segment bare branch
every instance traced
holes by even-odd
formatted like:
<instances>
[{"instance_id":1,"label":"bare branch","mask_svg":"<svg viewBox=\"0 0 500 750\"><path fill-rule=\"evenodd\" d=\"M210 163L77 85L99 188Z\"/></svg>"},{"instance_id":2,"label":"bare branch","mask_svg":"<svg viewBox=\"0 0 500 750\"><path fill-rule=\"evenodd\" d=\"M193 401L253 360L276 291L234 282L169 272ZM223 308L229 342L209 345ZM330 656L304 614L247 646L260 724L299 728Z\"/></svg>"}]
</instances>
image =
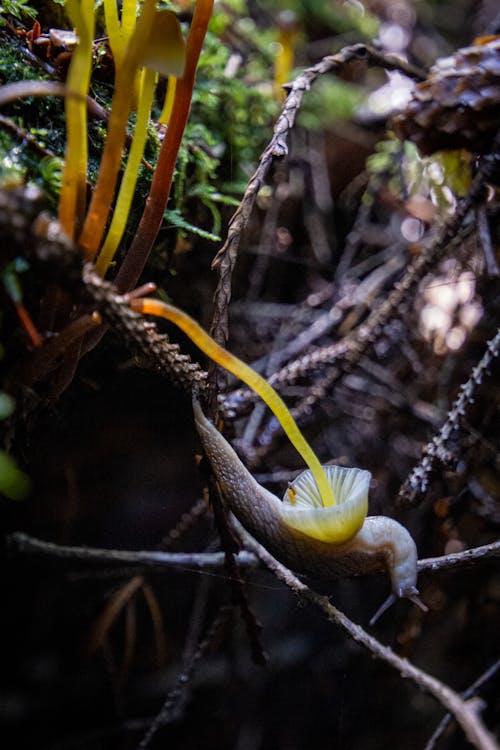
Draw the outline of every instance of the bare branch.
<instances>
[{"instance_id":1,"label":"bare branch","mask_svg":"<svg viewBox=\"0 0 500 750\"><path fill-rule=\"evenodd\" d=\"M19 532L10 535L7 539L8 548L11 553L40 555L52 558L79 560L86 563L125 564L137 565L145 567L159 569L163 568L189 570L212 570L224 567L225 557L223 552L209 553L172 553L160 551L128 551L59 545L31 537L23 533ZM257 567L258 563L254 555L241 551L235 557L238 566L245 567Z\"/></svg>"},{"instance_id":2,"label":"bare branch","mask_svg":"<svg viewBox=\"0 0 500 750\"><path fill-rule=\"evenodd\" d=\"M213 570L225 567L225 556L223 552L186 553L182 552L146 551L132 551L61 545L38 539L21 532L15 532L6 537L8 551L12 555L37 555L58 559L67 559L89 563L102 563L108 565L128 565L152 568L159 573L162 569L201 570ZM451 554L418 560L418 572L433 572L466 567L484 560L500 557L500 540L482 546ZM258 559L250 552L243 550L235 554L235 563L240 568L258 568Z\"/></svg>"},{"instance_id":3,"label":"bare branch","mask_svg":"<svg viewBox=\"0 0 500 750\"><path fill-rule=\"evenodd\" d=\"M493 678L500 668L500 660L498 660L493 664L466 690L460 696L465 700L469 699L476 695L480 688L488 681ZM424 750L433 750L437 742L446 730L453 718L448 712L443 718L425 746Z\"/></svg>"},{"instance_id":4,"label":"bare branch","mask_svg":"<svg viewBox=\"0 0 500 750\"><path fill-rule=\"evenodd\" d=\"M453 553L438 557L422 559L418 561L418 572L432 572L464 567L482 560L500 557L500 541L496 541L482 546L465 550L461 552Z\"/></svg>"}]
</instances>

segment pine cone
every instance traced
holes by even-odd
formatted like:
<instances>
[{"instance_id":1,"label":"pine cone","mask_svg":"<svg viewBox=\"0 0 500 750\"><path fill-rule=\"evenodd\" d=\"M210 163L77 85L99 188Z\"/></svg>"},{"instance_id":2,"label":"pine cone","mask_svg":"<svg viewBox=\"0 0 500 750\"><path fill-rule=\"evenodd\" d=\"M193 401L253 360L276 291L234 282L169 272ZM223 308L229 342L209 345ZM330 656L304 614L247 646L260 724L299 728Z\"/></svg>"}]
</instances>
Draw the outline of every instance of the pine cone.
<instances>
[{"instance_id":1,"label":"pine cone","mask_svg":"<svg viewBox=\"0 0 500 750\"><path fill-rule=\"evenodd\" d=\"M453 56L437 60L430 70L427 80L417 85L412 98L403 113L393 119L394 130L400 138L412 140L423 154L430 154L438 150L465 148L475 153L484 153L488 150L500 125L500 36L489 41L458 50Z\"/></svg>"}]
</instances>

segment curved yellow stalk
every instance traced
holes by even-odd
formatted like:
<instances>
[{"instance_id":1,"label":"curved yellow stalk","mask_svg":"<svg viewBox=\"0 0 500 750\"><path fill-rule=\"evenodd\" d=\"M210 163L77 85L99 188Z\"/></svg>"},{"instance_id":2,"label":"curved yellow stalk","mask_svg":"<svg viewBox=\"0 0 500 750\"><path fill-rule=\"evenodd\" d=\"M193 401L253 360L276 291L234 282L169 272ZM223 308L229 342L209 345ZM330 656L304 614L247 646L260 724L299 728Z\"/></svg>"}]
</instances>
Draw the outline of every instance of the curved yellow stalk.
<instances>
[{"instance_id":1,"label":"curved yellow stalk","mask_svg":"<svg viewBox=\"0 0 500 750\"><path fill-rule=\"evenodd\" d=\"M116 73L123 63L127 46L134 31L136 22L136 0L123 0L121 10L121 22L118 16L117 0L104 0L104 5L105 23L111 49ZM137 95L139 88L138 79L136 75L133 87L134 95Z\"/></svg>"},{"instance_id":2,"label":"curved yellow stalk","mask_svg":"<svg viewBox=\"0 0 500 750\"><path fill-rule=\"evenodd\" d=\"M122 32L126 40L128 41L135 27L137 6L137 0L122 0L122 11L121 22Z\"/></svg>"},{"instance_id":3,"label":"curved yellow stalk","mask_svg":"<svg viewBox=\"0 0 500 750\"><path fill-rule=\"evenodd\" d=\"M177 78L171 74L168 78L168 84L163 107L158 122L162 124L167 125L170 119L174 101L177 82Z\"/></svg>"},{"instance_id":4,"label":"curved yellow stalk","mask_svg":"<svg viewBox=\"0 0 500 750\"><path fill-rule=\"evenodd\" d=\"M106 30L115 66L115 71L121 64L125 49L126 44L119 19L117 4L116 0L104 0L104 10Z\"/></svg>"},{"instance_id":5,"label":"curved yellow stalk","mask_svg":"<svg viewBox=\"0 0 500 750\"><path fill-rule=\"evenodd\" d=\"M123 176L114 211L112 222L96 263L96 271L99 275L104 276L115 254L124 232L135 188L139 168L143 154L146 140L149 115L153 99L156 76L155 72L146 68L142 70L136 125L133 141L130 150L125 171Z\"/></svg>"},{"instance_id":6,"label":"curved yellow stalk","mask_svg":"<svg viewBox=\"0 0 500 750\"><path fill-rule=\"evenodd\" d=\"M85 208L88 149L87 138L87 107L86 98L90 80L92 57L92 46L94 35L94 0L66 0L66 6L69 14L74 23L79 42L73 54L66 83L67 91L65 102L67 129L67 139L65 155L65 164L62 177L62 185L59 204L59 220L66 234L75 240L83 223Z\"/></svg>"},{"instance_id":7,"label":"curved yellow stalk","mask_svg":"<svg viewBox=\"0 0 500 750\"><path fill-rule=\"evenodd\" d=\"M311 472L317 485L320 497L324 507L336 505L332 490L324 470L314 452L302 434L285 403L268 382L244 362L218 345L190 316L173 306L151 298L131 300L130 305L134 311L162 317L172 322L182 330L208 357L241 380L259 395L275 415L289 439L304 460Z\"/></svg>"}]
</instances>

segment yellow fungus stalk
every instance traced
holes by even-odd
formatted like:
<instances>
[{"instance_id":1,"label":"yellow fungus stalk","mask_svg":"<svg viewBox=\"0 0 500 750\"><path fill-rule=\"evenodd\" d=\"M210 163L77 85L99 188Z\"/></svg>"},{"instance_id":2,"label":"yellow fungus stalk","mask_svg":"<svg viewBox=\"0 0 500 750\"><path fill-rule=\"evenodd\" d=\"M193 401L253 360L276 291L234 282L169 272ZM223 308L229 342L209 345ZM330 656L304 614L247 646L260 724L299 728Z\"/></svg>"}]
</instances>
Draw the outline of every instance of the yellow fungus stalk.
<instances>
[{"instance_id":1,"label":"yellow fungus stalk","mask_svg":"<svg viewBox=\"0 0 500 750\"><path fill-rule=\"evenodd\" d=\"M192 21L186 43L185 58L185 68L177 83L172 111L167 131L161 147L149 195L134 239L115 279L115 284L120 292L130 291L136 284L153 246L162 222L171 186L178 153L189 113L197 65L212 12L214 0L197 0Z\"/></svg>"},{"instance_id":2,"label":"yellow fungus stalk","mask_svg":"<svg viewBox=\"0 0 500 750\"><path fill-rule=\"evenodd\" d=\"M100 245L113 199L125 140L127 119L130 111L137 71L143 65L163 74L181 75L184 65L184 44L178 20L173 12L167 10L155 11L155 0L145 0L137 24L128 44L121 67L117 70L112 107L108 127L108 134L101 162L98 178L80 239L80 243L87 261L93 261Z\"/></svg>"},{"instance_id":3,"label":"yellow fungus stalk","mask_svg":"<svg viewBox=\"0 0 500 750\"><path fill-rule=\"evenodd\" d=\"M105 25L109 43L113 57L114 64L116 69L120 67L125 50L126 44L119 19L117 4L116 0L104 0Z\"/></svg>"},{"instance_id":4,"label":"yellow fungus stalk","mask_svg":"<svg viewBox=\"0 0 500 750\"><path fill-rule=\"evenodd\" d=\"M142 59L143 46L149 37L156 15L155 0L145 0L136 27L127 47L122 64L117 71L114 94L108 127L108 133L101 161L98 179L93 194L80 239L80 243L87 261L93 261L100 245L113 198L126 134L126 128L133 92L133 82Z\"/></svg>"},{"instance_id":5,"label":"yellow fungus stalk","mask_svg":"<svg viewBox=\"0 0 500 750\"><path fill-rule=\"evenodd\" d=\"M177 82L177 78L171 74L168 79L168 84L163 107L158 122L166 126L169 122L174 102Z\"/></svg>"},{"instance_id":6,"label":"yellow fungus stalk","mask_svg":"<svg viewBox=\"0 0 500 750\"><path fill-rule=\"evenodd\" d=\"M96 263L96 272L103 277L113 259L124 232L137 180L138 172L145 146L150 111L153 99L156 76L154 71L144 68L141 75L140 90L137 112L137 118L135 132L114 210L113 217L108 233Z\"/></svg>"},{"instance_id":7,"label":"yellow fungus stalk","mask_svg":"<svg viewBox=\"0 0 500 750\"><path fill-rule=\"evenodd\" d=\"M124 0L121 4L121 22L118 16L117 0L104 0L104 9L106 29L113 58L115 69L115 77L123 62L128 44L135 28L136 20L136 0ZM138 100L139 88L139 83L137 73L132 86L134 94L134 104Z\"/></svg>"},{"instance_id":8,"label":"yellow fungus stalk","mask_svg":"<svg viewBox=\"0 0 500 750\"><path fill-rule=\"evenodd\" d=\"M335 503L332 488L318 458L302 434L285 403L268 382L244 362L220 346L187 314L173 306L151 298L131 300L131 308L138 312L159 316L169 320L182 330L208 357L241 380L259 395L275 415L289 439L306 463L315 480L323 507L332 507Z\"/></svg>"},{"instance_id":9,"label":"yellow fungus stalk","mask_svg":"<svg viewBox=\"0 0 500 750\"><path fill-rule=\"evenodd\" d=\"M121 22L118 15L117 0L104 0L104 9L106 29L113 58L116 69L120 67L123 61L126 49L134 30L136 22L136 11L137 5L136 0L123 0L121 4Z\"/></svg>"},{"instance_id":10,"label":"yellow fungus stalk","mask_svg":"<svg viewBox=\"0 0 500 750\"><path fill-rule=\"evenodd\" d=\"M76 239L83 223L85 209L88 150L87 137L87 106L86 101L90 80L92 57L92 46L94 35L94 0L66 0L66 7L75 27L79 42L73 53L66 83L67 91L65 102L67 129L67 139L59 207L59 220L66 234L72 239Z\"/></svg>"},{"instance_id":11,"label":"yellow fungus stalk","mask_svg":"<svg viewBox=\"0 0 500 750\"><path fill-rule=\"evenodd\" d=\"M281 101L285 98L285 93L282 87L291 80L294 61L296 40L297 40L297 21L295 15L292 11L283 11L279 14L278 21L279 32L278 41L278 47L275 60L274 73L274 90L276 98Z\"/></svg>"}]
</instances>

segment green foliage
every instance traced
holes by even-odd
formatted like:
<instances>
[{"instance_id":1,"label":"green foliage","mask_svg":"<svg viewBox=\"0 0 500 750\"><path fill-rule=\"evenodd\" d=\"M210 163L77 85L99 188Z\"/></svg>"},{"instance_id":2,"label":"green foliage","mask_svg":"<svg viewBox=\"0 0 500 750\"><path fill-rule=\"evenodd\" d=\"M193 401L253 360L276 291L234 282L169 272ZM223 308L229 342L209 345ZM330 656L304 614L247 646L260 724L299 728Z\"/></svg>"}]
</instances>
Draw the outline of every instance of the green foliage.
<instances>
[{"instance_id":1,"label":"green foliage","mask_svg":"<svg viewBox=\"0 0 500 750\"><path fill-rule=\"evenodd\" d=\"M401 198L418 196L430 200L443 216L453 211L456 204L456 199L466 194L471 184L471 155L464 151L446 151L438 152L426 157L421 156L416 146L411 142L402 142L394 137L377 143L375 151L367 160L367 168L372 182L378 178L387 180L391 192ZM364 198L365 202L373 200L368 190Z\"/></svg>"},{"instance_id":2,"label":"green foliage","mask_svg":"<svg viewBox=\"0 0 500 750\"><path fill-rule=\"evenodd\" d=\"M262 33L247 16L246 0L232 0L216 7L211 24L213 31L208 34L200 60L190 119L178 158L170 207L177 212L169 220L180 228L179 215L185 216L183 229L211 239L218 237L221 226L221 204L235 205L236 184L240 187L248 179L265 144L278 108L273 98L269 75L272 68L272 56L268 45L274 38L273 28ZM61 188L61 169L66 140L64 106L62 98L42 97L15 102L3 111L20 131L29 132L30 140L19 138L0 126L0 181L35 181L43 189L55 208ZM24 57L24 42L9 35L0 47L0 83L48 77ZM109 109L113 92L112 81L105 62L107 53L101 45L95 58L91 94L102 107ZM89 181L95 184L106 133L106 123L92 117L89 121ZM236 25L245 45L245 59L234 74L227 75L226 66L234 51L220 40L220 36L229 25ZM133 231L144 205L152 175L151 170L142 166L130 214L129 231ZM185 217L190 213L196 214L196 202L203 204L212 216L211 232L195 226ZM145 156L154 166L160 145L156 127L151 124ZM44 24L43 14L50 11L54 0L40 14L39 20ZM130 115L129 132L133 134L135 115ZM50 153L40 160L40 147ZM157 114L162 103L159 98Z\"/></svg>"},{"instance_id":3,"label":"green foliage","mask_svg":"<svg viewBox=\"0 0 500 750\"><path fill-rule=\"evenodd\" d=\"M272 97L272 88L269 82L269 64L254 43L257 30L252 27L245 38L249 48L248 58L229 76L226 71L232 52L230 48L221 43L220 39L212 33L207 34L197 73L197 84L194 91L190 123L203 123L211 135L211 152L219 161L218 173L237 180L245 179L268 140L270 128L279 108ZM186 144L196 132L191 130L186 133Z\"/></svg>"},{"instance_id":4,"label":"green foliage","mask_svg":"<svg viewBox=\"0 0 500 750\"><path fill-rule=\"evenodd\" d=\"M14 459L4 451L0 451L0 493L9 499L17 501L24 499L30 490L30 483L28 477L18 467Z\"/></svg>"},{"instance_id":5,"label":"green foliage","mask_svg":"<svg viewBox=\"0 0 500 750\"><path fill-rule=\"evenodd\" d=\"M387 182L390 191L398 197L403 198L407 191L403 178L402 168L405 152L405 144L394 136L378 142L373 153L367 159L366 164L369 175L369 183L362 200L365 205L372 205L378 188L382 182Z\"/></svg>"},{"instance_id":6,"label":"green foliage","mask_svg":"<svg viewBox=\"0 0 500 750\"><path fill-rule=\"evenodd\" d=\"M0 449L0 494L11 500L19 501L25 498L30 489L30 482L28 477L18 467L16 462L9 454ZM5 420L14 413L15 403L11 396L0 390L0 421Z\"/></svg>"},{"instance_id":7,"label":"green foliage","mask_svg":"<svg viewBox=\"0 0 500 750\"><path fill-rule=\"evenodd\" d=\"M464 151L456 151L438 152L426 157L420 156L417 147L409 142L405 142L405 156L403 168L409 194L413 196L417 195L430 199L442 215L451 214L455 208L457 198L465 195L470 186L472 176L471 163L471 155Z\"/></svg>"},{"instance_id":8,"label":"green foliage","mask_svg":"<svg viewBox=\"0 0 500 750\"><path fill-rule=\"evenodd\" d=\"M10 396L4 392L0 392L0 422L6 419L12 415L14 411L15 405L14 399Z\"/></svg>"},{"instance_id":9,"label":"green foliage","mask_svg":"<svg viewBox=\"0 0 500 750\"><path fill-rule=\"evenodd\" d=\"M46 156L39 162L38 171L43 187L48 195L55 200L57 199L60 193L62 182L62 178L63 160L57 157Z\"/></svg>"},{"instance_id":10,"label":"green foliage","mask_svg":"<svg viewBox=\"0 0 500 750\"><path fill-rule=\"evenodd\" d=\"M184 233L189 233L214 242L218 242L222 239L219 235L209 232L192 224L183 217L179 209L167 209L165 212L165 217L170 224L172 226L180 230Z\"/></svg>"},{"instance_id":11,"label":"green foliage","mask_svg":"<svg viewBox=\"0 0 500 750\"><path fill-rule=\"evenodd\" d=\"M28 4L27 0L2 0L0 7L0 26L5 25L6 20L5 17L10 16L20 21L27 17L32 19L36 19L37 11Z\"/></svg>"},{"instance_id":12,"label":"green foliage","mask_svg":"<svg viewBox=\"0 0 500 750\"><path fill-rule=\"evenodd\" d=\"M274 13L280 10L293 10L302 26L319 26L329 29L337 33L344 33L355 32L367 39L372 39L378 32L379 20L373 15L360 3L353 0L341 1L331 0L327 2L318 2L318 0L260 0L260 4Z\"/></svg>"}]
</instances>

